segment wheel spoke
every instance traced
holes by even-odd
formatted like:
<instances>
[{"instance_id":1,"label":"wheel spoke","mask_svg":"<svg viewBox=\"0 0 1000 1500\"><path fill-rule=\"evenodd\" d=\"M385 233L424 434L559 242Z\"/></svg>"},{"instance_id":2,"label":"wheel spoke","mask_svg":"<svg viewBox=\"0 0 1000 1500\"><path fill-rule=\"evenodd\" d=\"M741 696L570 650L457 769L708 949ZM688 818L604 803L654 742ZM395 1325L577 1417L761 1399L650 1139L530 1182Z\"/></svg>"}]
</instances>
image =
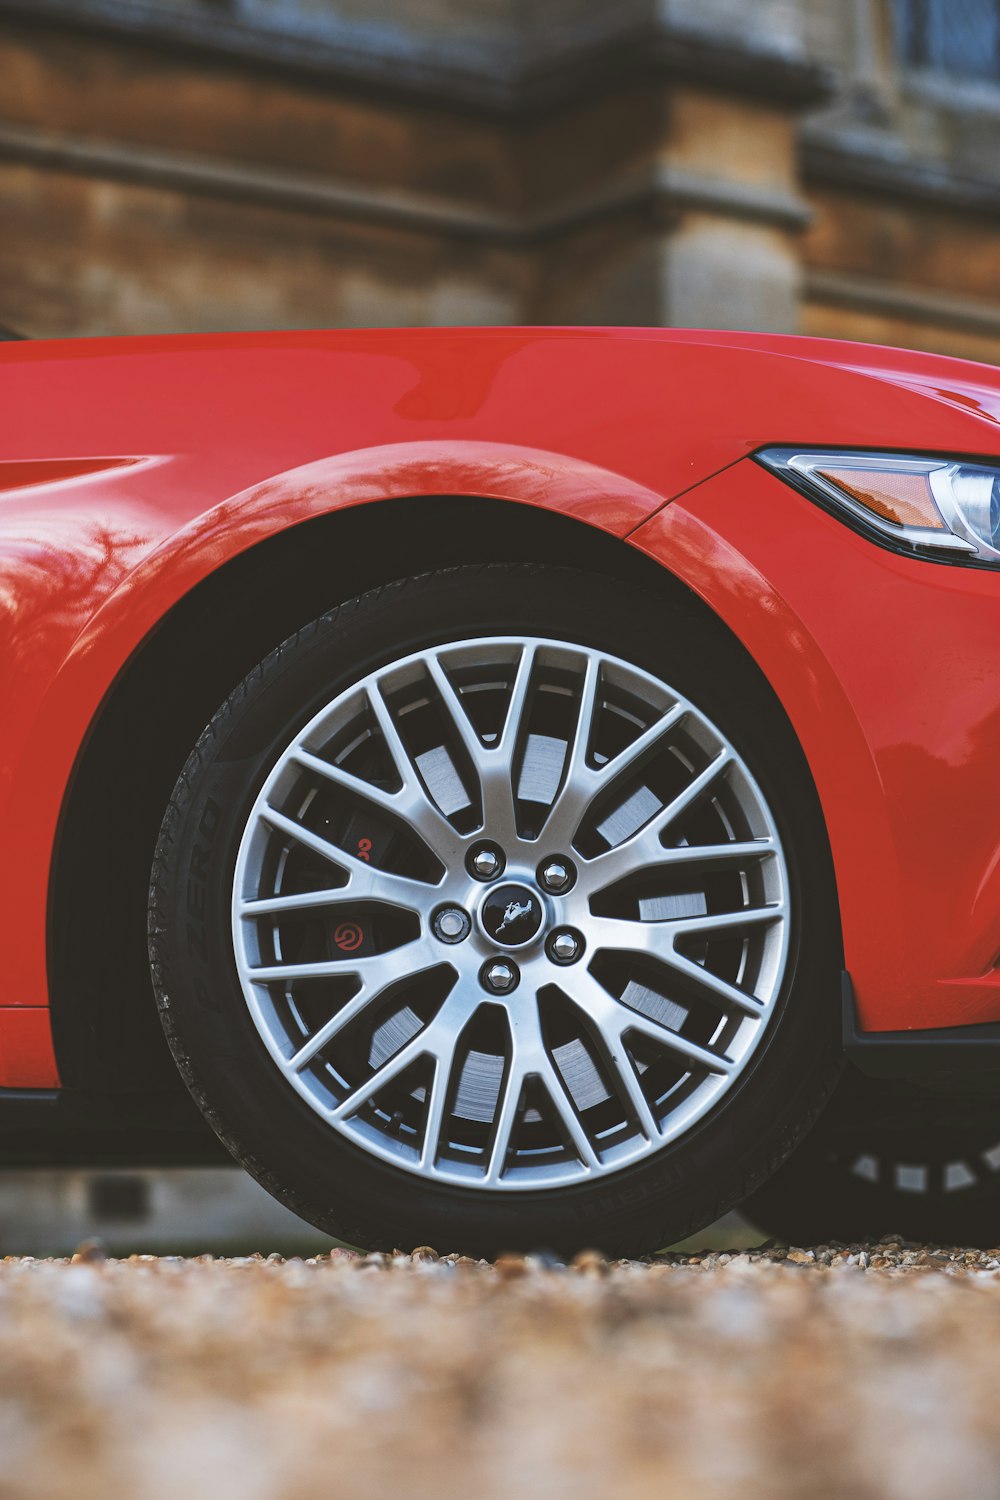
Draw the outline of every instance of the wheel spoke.
<instances>
[{"instance_id":1,"label":"wheel spoke","mask_svg":"<svg viewBox=\"0 0 1000 1500\"><path fill-rule=\"evenodd\" d=\"M589 973L581 974L574 972L572 984L567 987L568 996L585 1011L603 1034L605 1044L616 1056L625 1032L636 1031L710 1073L725 1075L731 1070L730 1060L686 1038L617 1000Z\"/></svg>"},{"instance_id":2,"label":"wheel spoke","mask_svg":"<svg viewBox=\"0 0 1000 1500\"><path fill-rule=\"evenodd\" d=\"M423 1170L433 1168L436 1160L451 1078L453 1054L444 1057L434 1057L433 1074L427 1099L427 1108L423 1142L421 1148L420 1165Z\"/></svg>"},{"instance_id":3,"label":"wheel spoke","mask_svg":"<svg viewBox=\"0 0 1000 1500\"><path fill-rule=\"evenodd\" d=\"M381 809L394 814L398 813L402 799L406 796L405 788L394 792L387 791L316 755L303 746L296 746L290 754L295 763Z\"/></svg>"},{"instance_id":4,"label":"wheel spoke","mask_svg":"<svg viewBox=\"0 0 1000 1500\"><path fill-rule=\"evenodd\" d=\"M584 1127L568 1089L546 1047L536 1009L531 1013L520 1016L512 1029L511 1045L512 1051L492 1138L486 1181L494 1184L500 1181L511 1144L519 1105L527 1084L534 1080L541 1085L555 1112L559 1126L566 1135L582 1166L589 1172L600 1168L600 1159Z\"/></svg>"},{"instance_id":5,"label":"wheel spoke","mask_svg":"<svg viewBox=\"0 0 1000 1500\"><path fill-rule=\"evenodd\" d=\"M346 897L347 886L320 890L248 899L241 899L238 903L238 912L241 917L251 919L344 904L353 904L352 898Z\"/></svg>"},{"instance_id":6,"label":"wheel spoke","mask_svg":"<svg viewBox=\"0 0 1000 1500\"><path fill-rule=\"evenodd\" d=\"M680 722L686 715L688 711L685 705L677 703L666 711L599 770L601 786L607 786L628 770Z\"/></svg>"},{"instance_id":7,"label":"wheel spoke","mask_svg":"<svg viewBox=\"0 0 1000 1500\"><path fill-rule=\"evenodd\" d=\"M586 758L592 732L601 675L600 658L589 654L586 658L574 731L567 751L561 784L540 834L551 847L571 847L584 811L589 804L601 775L600 771L590 766Z\"/></svg>"},{"instance_id":8,"label":"wheel spoke","mask_svg":"<svg viewBox=\"0 0 1000 1500\"><path fill-rule=\"evenodd\" d=\"M509 772L512 768L517 745L527 704L536 655L535 646L525 645L522 649L517 668L503 727L499 739L497 748L500 755L505 761Z\"/></svg>"},{"instance_id":9,"label":"wheel spoke","mask_svg":"<svg viewBox=\"0 0 1000 1500\"><path fill-rule=\"evenodd\" d=\"M728 1009L735 1009L749 1016L760 1016L762 1009L760 1001L678 951L674 942L675 936L723 930L727 931L745 925L754 927L781 919L781 908L771 907L718 916L648 922L598 917L592 917L595 950L638 954L654 961L659 967L683 976L708 991Z\"/></svg>"},{"instance_id":10,"label":"wheel spoke","mask_svg":"<svg viewBox=\"0 0 1000 1500\"><path fill-rule=\"evenodd\" d=\"M614 1059L614 1066L611 1071L613 1081L620 1084L642 1132L651 1143L658 1141L662 1133L659 1124L642 1088L641 1082L622 1042Z\"/></svg>"},{"instance_id":11,"label":"wheel spoke","mask_svg":"<svg viewBox=\"0 0 1000 1500\"><path fill-rule=\"evenodd\" d=\"M594 895L607 889L640 868L647 874L675 867L691 868L696 876L700 866L731 864L750 866L755 862L777 854L777 847L771 837L720 844L664 846L658 840L643 840L643 829L634 838L596 857L586 867Z\"/></svg>"},{"instance_id":12,"label":"wheel spoke","mask_svg":"<svg viewBox=\"0 0 1000 1500\"><path fill-rule=\"evenodd\" d=\"M459 742L464 749L478 778L485 826L489 828L491 837L502 845L514 845L518 840L515 799L514 761L530 687L535 657L535 647L526 644L521 651L503 727L495 746L487 747L474 728L459 695L438 657L433 655L427 657L427 667Z\"/></svg>"},{"instance_id":13,"label":"wheel spoke","mask_svg":"<svg viewBox=\"0 0 1000 1500\"><path fill-rule=\"evenodd\" d=\"M591 946L595 952L607 951L633 953L655 956L665 947L669 954L669 938L665 943L659 933L661 926L669 925L635 919L599 917L592 915L590 919Z\"/></svg>"},{"instance_id":14,"label":"wheel spoke","mask_svg":"<svg viewBox=\"0 0 1000 1500\"><path fill-rule=\"evenodd\" d=\"M689 917L670 917L654 920L615 918L591 915L590 924L594 949L640 953L672 963L677 938L689 935L710 934L766 925L781 919L785 911L783 902L772 905Z\"/></svg>"},{"instance_id":15,"label":"wheel spoke","mask_svg":"<svg viewBox=\"0 0 1000 1500\"><path fill-rule=\"evenodd\" d=\"M692 807L713 785L733 761L732 752L723 748L693 780L635 833L589 862L593 889L603 888L643 867L670 862L669 857L674 851L666 851L660 837L668 827Z\"/></svg>"},{"instance_id":16,"label":"wheel spoke","mask_svg":"<svg viewBox=\"0 0 1000 1500\"><path fill-rule=\"evenodd\" d=\"M482 781L484 815L499 842L512 846L518 841L515 771L518 748L524 739L523 730L535 661L535 647L526 645L523 649L518 664L503 727L495 751L496 759L490 762Z\"/></svg>"},{"instance_id":17,"label":"wheel spoke","mask_svg":"<svg viewBox=\"0 0 1000 1500\"><path fill-rule=\"evenodd\" d=\"M597 1154L577 1113L575 1105L562 1077L546 1047L536 1006L529 1015L519 1019L512 1029L513 1060L514 1070L520 1072L523 1081L537 1079L543 1087L556 1113L560 1125L568 1136L582 1164L589 1169L597 1168L600 1164Z\"/></svg>"},{"instance_id":18,"label":"wheel spoke","mask_svg":"<svg viewBox=\"0 0 1000 1500\"><path fill-rule=\"evenodd\" d=\"M336 977L363 976L367 974L379 974L389 963L397 973L413 975L438 966L443 962L441 950L433 950L421 939L414 940L388 952L356 957L346 953L340 958L303 963L280 963L246 968L246 975L250 982L257 984Z\"/></svg>"},{"instance_id":19,"label":"wheel spoke","mask_svg":"<svg viewBox=\"0 0 1000 1500\"><path fill-rule=\"evenodd\" d=\"M511 1145L517 1120L517 1115L525 1081L523 1072L512 1061L505 1071L498 1113L495 1120L485 1180L489 1185L497 1185L501 1179Z\"/></svg>"},{"instance_id":20,"label":"wheel spoke","mask_svg":"<svg viewBox=\"0 0 1000 1500\"><path fill-rule=\"evenodd\" d=\"M460 854L466 841L426 793L420 780L411 775L398 791L390 792L376 786L311 753L303 747L296 747L291 757L303 767L341 787L359 799L366 801L416 830L425 845L446 864ZM388 708L378 696L382 710L389 720ZM369 701L377 701L373 693Z\"/></svg>"},{"instance_id":21,"label":"wheel spoke","mask_svg":"<svg viewBox=\"0 0 1000 1500\"><path fill-rule=\"evenodd\" d=\"M688 711L684 705L678 703L662 714L611 760L599 767L588 765L586 756L599 682L599 672L593 662L589 661L584 683L581 708L570 761L570 768L545 829L546 838L551 843L569 848L589 807L597 796L606 796L610 788L667 735L671 732Z\"/></svg>"},{"instance_id":22,"label":"wheel spoke","mask_svg":"<svg viewBox=\"0 0 1000 1500\"><path fill-rule=\"evenodd\" d=\"M380 954L352 960L347 954L343 959L326 960L306 963L283 963L247 968L246 978L253 984L265 984L338 977L362 976L381 966L385 956Z\"/></svg>"},{"instance_id":23,"label":"wheel spoke","mask_svg":"<svg viewBox=\"0 0 1000 1500\"><path fill-rule=\"evenodd\" d=\"M287 1064L289 1070L295 1073L301 1071L344 1028L374 1002L385 991L386 985L379 985L373 988L363 985L361 989L355 994L294 1053Z\"/></svg>"},{"instance_id":24,"label":"wheel spoke","mask_svg":"<svg viewBox=\"0 0 1000 1500\"><path fill-rule=\"evenodd\" d=\"M657 1141L661 1135L660 1126L646 1097L639 1078L633 1066L622 1036L615 1042L609 1042L601 1030L597 1032L601 1040L601 1052L613 1086L633 1113L642 1132L651 1143Z\"/></svg>"},{"instance_id":25,"label":"wheel spoke","mask_svg":"<svg viewBox=\"0 0 1000 1500\"><path fill-rule=\"evenodd\" d=\"M404 792L412 788L416 779L410 756L402 739L385 698L380 684L373 684L366 694L369 708L378 726Z\"/></svg>"},{"instance_id":26,"label":"wheel spoke","mask_svg":"<svg viewBox=\"0 0 1000 1500\"><path fill-rule=\"evenodd\" d=\"M712 1074L726 1076L730 1073L732 1065L729 1059L684 1037L644 1015L625 1009L625 1021L621 1032L635 1031L662 1047L677 1054L688 1062Z\"/></svg>"},{"instance_id":27,"label":"wheel spoke","mask_svg":"<svg viewBox=\"0 0 1000 1500\"><path fill-rule=\"evenodd\" d=\"M461 696L453 685L438 657L431 653L426 659L427 669L436 688L456 739L465 751L478 775L482 774L486 757L493 752L487 749L471 721L461 700Z\"/></svg>"},{"instance_id":28,"label":"wheel spoke","mask_svg":"<svg viewBox=\"0 0 1000 1500\"><path fill-rule=\"evenodd\" d=\"M428 900L433 899L434 885L405 877L364 862L271 806L263 806L258 815L273 828L349 874L348 885L340 889L354 896L381 897L393 904L421 913L425 910Z\"/></svg>"},{"instance_id":29,"label":"wheel spoke","mask_svg":"<svg viewBox=\"0 0 1000 1500\"><path fill-rule=\"evenodd\" d=\"M707 790L714 785L723 772L732 764L733 758L731 751L723 748L696 777L663 808L654 821L657 835L661 833L668 825L690 809Z\"/></svg>"},{"instance_id":30,"label":"wheel spoke","mask_svg":"<svg viewBox=\"0 0 1000 1500\"><path fill-rule=\"evenodd\" d=\"M586 659L575 731L567 759L566 782L575 784L582 778L597 777L601 774L588 765L587 754L592 733L601 676L600 658L589 654Z\"/></svg>"},{"instance_id":31,"label":"wheel spoke","mask_svg":"<svg viewBox=\"0 0 1000 1500\"><path fill-rule=\"evenodd\" d=\"M591 1028L596 1031L597 1045L611 1084L620 1099L633 1114L646 1139L652 1143L661 1138L660 1126L647 1099L624 1042L625 1025L619 1029L617 1016L612 1009L614 1002L606 994L594 1004L591 987L599 988L591 975L584 973L582 993L579 986L569 985L564 991L583 1012L584 1008Z\"/></svg>"},{"instance_id":32,"label":"wheel spoke","mask_svg":"<svg viewBox=\"0 0 1000 1500\"><path fill-rule=\"evenodd\" d=\"M643 865L644 870L670 866L692 866L736 862L744 864L775 854L776 846L770 837L759 839L704 845L659 846L652 859Z\"/></svg>"},{"instance_id":33,"label":"wheel spoke","mask_svg":"<svg viewBox=\"0 0 1000 1500\"><path fill-rule=\"evenodd\" d=\"M390 1082L421 1057L430 1056L438 1063L445 1062L453 1051L460 1032L463 1013L455 1004L453 997L449 996L435 1017L420 1032L382 1063L369 1078L351 1090L332 1112L331 1118L343 1119L354 1113Z\"/></svg>"},{"instance_id":34,"label":"wheel spoke","mask_svg":"<svg viewBox=\"0 0 1000 1500\"><path fill-rule=\"evenodd\" d=\"M726 913L707 914L699 916L670 919L650 925L668 928L673 939L679 936L709 933L770 924L782 918L785 914L784 903L780 902L768 906L740 909Z\"/></svg>"},{"instance_id":35,"label":"wheel spoke","mask_svg":"<svg viewBox=\"0 0 1000 1500\"><path fill-rule=\"evenodd\" d=\"M728 1010L732 1010L760 1019L764 1009L760 1000L713 973L702 965L675 950L663 959L664 964L706 990Z\"/></svg>"},{"instance_id":36,"label":"wheel spoke","mask_svg":"<svg viewBox=\"0 0 1000 1500\"><path fill-rule=\"evenodd\" d=\"M560 1074L547 1055L544 1062L540 1059L530 1073L539 1079L554 1109L560 1126L566 1133L583 1166L590 1171L600 1167L600 1160L578 1115L573 1101Z\"/></svg>"}]
</instances>

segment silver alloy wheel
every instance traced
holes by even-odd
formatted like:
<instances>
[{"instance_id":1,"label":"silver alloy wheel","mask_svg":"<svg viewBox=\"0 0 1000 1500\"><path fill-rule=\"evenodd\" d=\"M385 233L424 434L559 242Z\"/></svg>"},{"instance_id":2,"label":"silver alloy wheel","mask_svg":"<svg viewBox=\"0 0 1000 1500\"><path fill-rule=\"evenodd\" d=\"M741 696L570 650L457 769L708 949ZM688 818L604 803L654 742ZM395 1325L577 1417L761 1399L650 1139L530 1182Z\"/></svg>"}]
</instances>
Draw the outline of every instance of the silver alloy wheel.
<instances>
[{"instance_id":1,"label":"silver alloy wheel","mask_svg":"<svg viewBox=\"0 0 1000 1500\"><path fill-rule=\"evenodd\" d=\"M789 942L788 872L773 816L739 753L694 705L657 678L622 660L565 641L492 637L443 645L393 662L339 694L292 739L261 787L241 840L234 880L233 939L239 977L251 1016L276 1066L315 1112L360 1148L434 1182L490 1190L547 1188L599 1179L681 1137L729 1091L764 1037L782 985Z\"/></svg>"}]
</instances>

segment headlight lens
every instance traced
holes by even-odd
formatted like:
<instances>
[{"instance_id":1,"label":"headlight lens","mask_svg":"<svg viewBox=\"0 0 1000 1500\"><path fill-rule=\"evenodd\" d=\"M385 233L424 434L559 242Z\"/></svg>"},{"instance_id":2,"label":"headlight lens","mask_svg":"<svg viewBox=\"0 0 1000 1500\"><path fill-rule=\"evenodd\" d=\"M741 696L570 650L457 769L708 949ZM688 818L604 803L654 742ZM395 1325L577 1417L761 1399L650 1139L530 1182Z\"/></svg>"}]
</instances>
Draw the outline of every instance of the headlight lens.
<instances>
[{"instance_id":1,"label":"headlight lens","mask_svg":"<svg viewBox=\"0 0 1000 1500\"><path fill-rule=\"evenodd\" d=\"M884 454L770 448L755 455L761 463L859 528L905 552L938 553L955 561L974 560L1000 566L1000 467L939 459L910 458Z\"/></svg>"}]
</instances>

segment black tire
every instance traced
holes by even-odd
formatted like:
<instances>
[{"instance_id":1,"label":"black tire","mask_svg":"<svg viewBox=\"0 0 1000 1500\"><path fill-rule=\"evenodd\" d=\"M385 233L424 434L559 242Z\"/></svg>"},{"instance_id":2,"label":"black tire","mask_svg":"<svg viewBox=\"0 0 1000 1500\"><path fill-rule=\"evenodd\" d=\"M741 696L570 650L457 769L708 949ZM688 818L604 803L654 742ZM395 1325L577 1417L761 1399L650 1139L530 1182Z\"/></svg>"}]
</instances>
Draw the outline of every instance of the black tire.
<instances>
[{"instance_id":1,"label":"black tire","mask_svg":"<svg viewBox=\"0 0 1000 1500\"><path fill-rule=\"evenodd\" d=\"M385 586L335 609L279 647L235 690L204 732L181 775L164 818L152 874L149 923L152 975L164 1028L180 1072L212 1127L245 1168L288 1207L339 1239L369 1247L430 1245L477 1254L544 1246L566 1253L591 1245L615 1255L645 1252L695 1232L745 1197L785 1159L822 1108L839 1075L839 928L830 862L818 801L800 748L776 699L747 655L702 606L638 591L615 580L546 566L461 567ZM233 960L229 907L237 846L255 794L291 736L337 693L381 665L440 642L511 633L554 636L614 654L658 675L701 707L738 749L768 800L784 846L794 913L784 983L766 1034L746 1069L713 1111L673 1144L603 1180L584 1186L497 1194L429 1183L365 1152L331 1128L294 1092L272 1063L248 1014Z\"/></svg>"},{"instance_id":2,"label":"black tire","mask_svg":"<svg viewBox=\"0 0 1000 1500\"><path fill-rule=\"evenodd\" d=\"M820 1123L783 1166L742 1205L742 1212L765 1233L793 1245L873 1242L891 1235L910 1242L990 1248L1000 1244L1000 1116L995 1099L977 1096L951 1097L906 1084L869 1080L848 1069Z\"/></svg>"}]
</instances>

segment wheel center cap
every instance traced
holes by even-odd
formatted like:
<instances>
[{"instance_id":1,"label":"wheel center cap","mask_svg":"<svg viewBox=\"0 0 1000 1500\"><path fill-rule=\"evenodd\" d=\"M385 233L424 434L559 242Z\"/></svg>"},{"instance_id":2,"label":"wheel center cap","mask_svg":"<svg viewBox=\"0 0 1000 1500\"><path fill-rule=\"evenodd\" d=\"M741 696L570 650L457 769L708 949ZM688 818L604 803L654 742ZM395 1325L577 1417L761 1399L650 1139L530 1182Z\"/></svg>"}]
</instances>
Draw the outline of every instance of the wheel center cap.
<instances>
[{"instance_id":1,"label":"wheel center cap","mask_svg":"<svg viewBox=\"0 0 1000 1500\"><path fill-rule=\"evenodd\" d=\"M543 913L541 901L537 893L526 885L509 883L490 890L482 903L480 914L482 925L488 936L498 944L509 947L523 946L537 935L542 922Z\"/></svg>"}]
</instances>

